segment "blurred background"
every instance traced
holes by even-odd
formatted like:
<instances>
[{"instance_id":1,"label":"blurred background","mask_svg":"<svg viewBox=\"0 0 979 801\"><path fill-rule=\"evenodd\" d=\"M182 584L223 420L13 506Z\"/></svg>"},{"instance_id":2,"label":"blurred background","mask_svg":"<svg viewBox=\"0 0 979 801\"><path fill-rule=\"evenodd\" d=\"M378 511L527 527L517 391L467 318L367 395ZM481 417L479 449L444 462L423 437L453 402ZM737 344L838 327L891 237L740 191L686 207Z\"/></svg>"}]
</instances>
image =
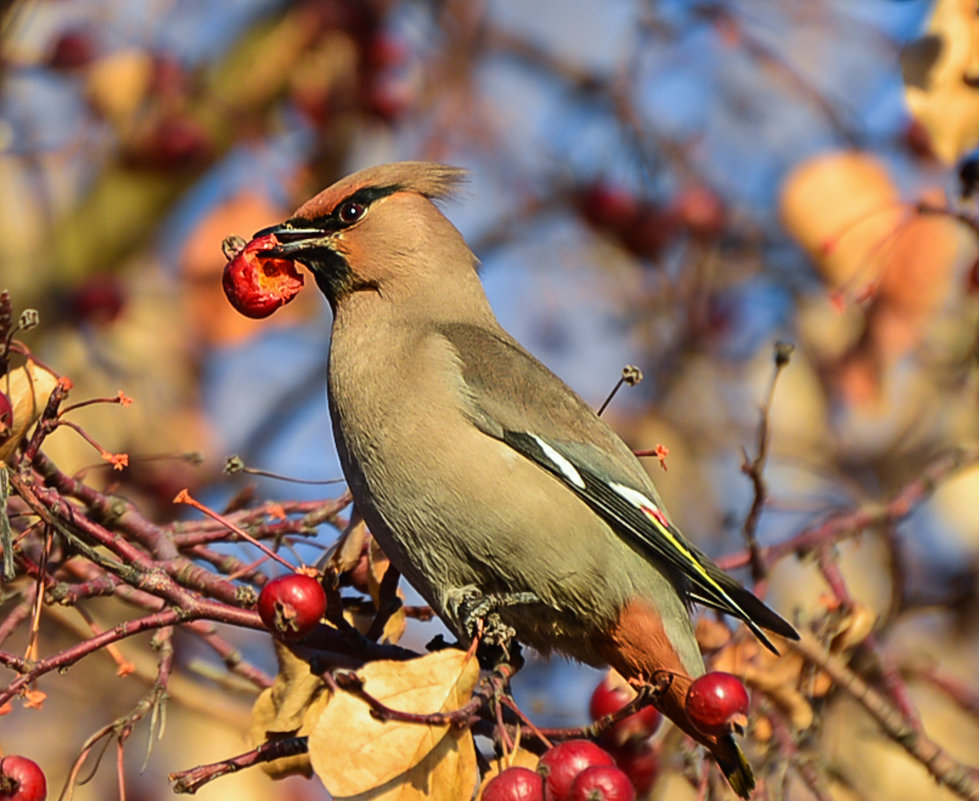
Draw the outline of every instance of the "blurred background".
<instances>
[{"instance_id":1,"label":"blurred background","mask_svg":"<svg viewBox=\"0 0 979 801\"><path fill-rule=\"evenodd\" d=\"M228 454L239 454L247 465L303 479L339 478L324 397L331 313L311 281L293 304L264 321L247 320L229 307L220 288L223 237L250 234L283 219L308 196L357 168L400 159L438 159L473 171L466 192L445 209L482 261L482 279L502 324L597 408L629 362L646 377L618 394L605 415L636 449L670 448L665 466L646 460L674 518L693 540L717 558L745 551L741 531L754 495L741 463L755 454L760 412L772 379L774 342L792 341L796 351L778 379L771 406L767 501L757 529L761 545L783 542L841 510L880 508L955 447L975 448L979 431L979 239L970 224L979 167L968 156L979 140L979 31L974 10L951 0L607 0L429 0L214 0L26 0L3 3L0 80L0 288L10 289L15 309L38 308L42 324L24 338L39 358L74 381L73 400L125 391L134 405L82 410L76 419L109 450L129 452L133 465L121 474L93 470L161 522L176 516L170 500L182 486L218 508L250 482L261 499L309 499L339 494L340 486L307 486L221 472ZM899 525L879 527L775 564L767 586L770 603L804 625L841 602L815 557L838 564L851 604L867 612L886 664L902 676L927 732L952 754L975 763L979 700L979 470L974 461L936 481L933 493ZM43 684L46 706L0 718L0 748L32 750L56 791L87 735L126 710L146 689L137 675L112 679L113 664L100 654ZM212 686L202 657L190 647L178 657L190 677L171 701L168 729L142 773L143 742L126 749L128 799L171 798L166 773L242 752L251 696ZM951 799L846 698L829 695L796 741L811 752L832 798ZM539 723L570 726L587 722L587 700L601 674L559 661L532 663L516 682L517 698ZM202 799L327 799L317 780L270 781L257 770L219 780L198 793ZM94 452L69 432L57 432L45 450L68 473L92 464ZM77 799L117 797L112 751ZM269 638L251 632L235 640L256 663L275 671ZM667 774L653 789L653 798L696 798L696 789ZM74 640L69 623L55 616L46 627L49 651ZM440 630L435 623L410 626L404 643L419 648ZM121 644L129 659L152 665L144 637ZM311 563L337 533L325 527L319 542L298 555ZM803 783L789 776L783 797L811 798Z\"/></svg>"}]
</instances>

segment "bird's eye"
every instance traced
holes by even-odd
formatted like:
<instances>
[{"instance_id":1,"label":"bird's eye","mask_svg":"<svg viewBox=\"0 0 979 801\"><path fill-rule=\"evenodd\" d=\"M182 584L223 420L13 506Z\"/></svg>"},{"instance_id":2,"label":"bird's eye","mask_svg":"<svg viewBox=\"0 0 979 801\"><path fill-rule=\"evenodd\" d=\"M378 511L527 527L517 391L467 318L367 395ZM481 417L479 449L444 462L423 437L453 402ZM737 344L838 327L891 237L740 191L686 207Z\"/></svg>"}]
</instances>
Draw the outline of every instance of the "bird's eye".
<instances>
[{"instance_id":1,"label":"bird's eye","mask_svg":"<svg viewBox=\"0 0 979 801\"><path fill-rule=\"evenodd\" d=\"M342 204L339 209L338 214L339 220L346 224L350 224L356 222L362 217L366 210L362 204L353 201L349 201Z\"/></svg>"}]
</instances>

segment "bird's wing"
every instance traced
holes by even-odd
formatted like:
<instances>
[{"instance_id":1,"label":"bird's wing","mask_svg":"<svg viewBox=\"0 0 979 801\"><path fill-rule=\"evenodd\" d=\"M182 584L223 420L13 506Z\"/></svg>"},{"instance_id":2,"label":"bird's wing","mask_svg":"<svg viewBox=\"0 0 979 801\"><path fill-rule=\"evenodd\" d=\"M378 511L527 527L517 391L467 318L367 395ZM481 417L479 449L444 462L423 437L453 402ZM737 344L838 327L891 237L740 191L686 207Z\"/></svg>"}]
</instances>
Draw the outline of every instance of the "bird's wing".
<instances>
[{"instance_id":1,"label":"bird's wing","mask_svg":"<svg viewBox=\"0 0 979 801\"><path fill-rule=\"evenodd\" d=\"M791 625L728 575L688 541L670 521L647 473L623 441L568 387L505 332L461 323L441 325L438 333L449 341L459 358L460 373L468 396L470 417L479 428L555 475L622 536L679 580L674 583L686 598L709 606L743 620L765 647L776 650L761 628L795 640L799 636Z\"/></svg>"}]
</instances>

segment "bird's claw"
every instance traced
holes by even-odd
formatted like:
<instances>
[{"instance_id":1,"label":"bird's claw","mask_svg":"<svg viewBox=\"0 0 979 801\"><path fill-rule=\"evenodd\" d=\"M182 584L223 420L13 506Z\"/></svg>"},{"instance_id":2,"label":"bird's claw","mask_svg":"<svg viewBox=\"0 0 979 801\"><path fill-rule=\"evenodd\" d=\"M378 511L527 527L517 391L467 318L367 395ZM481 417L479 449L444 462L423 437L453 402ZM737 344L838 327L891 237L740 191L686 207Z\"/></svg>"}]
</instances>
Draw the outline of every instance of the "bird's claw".
<instances>
[{"instance_id":1,"label":"bird's claw","mask_svg":"<svg viewBox=\"0 0 979 801\"><path fill-rule=\"evenodd\" d=\"M510 647L516 635L514 628L503 621L499 612L513 606L540 603L540 598L532 592L484 593L473 585L451 590L446 596L446 610L459 624L464 635L471 641L478 641L483 645L500 647L506 654L510 652Z\"/></svg>"}]
</instances>

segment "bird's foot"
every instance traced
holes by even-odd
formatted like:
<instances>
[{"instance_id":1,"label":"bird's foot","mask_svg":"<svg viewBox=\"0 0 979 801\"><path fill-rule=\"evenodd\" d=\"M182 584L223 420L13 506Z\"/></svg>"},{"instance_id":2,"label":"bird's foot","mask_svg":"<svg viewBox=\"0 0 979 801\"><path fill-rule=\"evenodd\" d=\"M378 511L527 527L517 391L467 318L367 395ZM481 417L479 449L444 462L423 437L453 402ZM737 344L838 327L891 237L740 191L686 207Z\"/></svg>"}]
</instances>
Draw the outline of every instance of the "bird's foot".
<instances>
[{"instance_id":1,"label":"bird's foot","mask_svg":"<svg viewBox=\"0 0 979 801\"><path fill-rule=\"evenodd\" d=\"M519 644L515 642L516 630L503 621L499 612L513 606L540 603L540 598L532 592L492 593L485 594L475 586L469 585L446 593L446 610L459 624L464 634L472 643L482 663L494 665L502 661L520 660Z\"/></svg>"}]
</instances>

